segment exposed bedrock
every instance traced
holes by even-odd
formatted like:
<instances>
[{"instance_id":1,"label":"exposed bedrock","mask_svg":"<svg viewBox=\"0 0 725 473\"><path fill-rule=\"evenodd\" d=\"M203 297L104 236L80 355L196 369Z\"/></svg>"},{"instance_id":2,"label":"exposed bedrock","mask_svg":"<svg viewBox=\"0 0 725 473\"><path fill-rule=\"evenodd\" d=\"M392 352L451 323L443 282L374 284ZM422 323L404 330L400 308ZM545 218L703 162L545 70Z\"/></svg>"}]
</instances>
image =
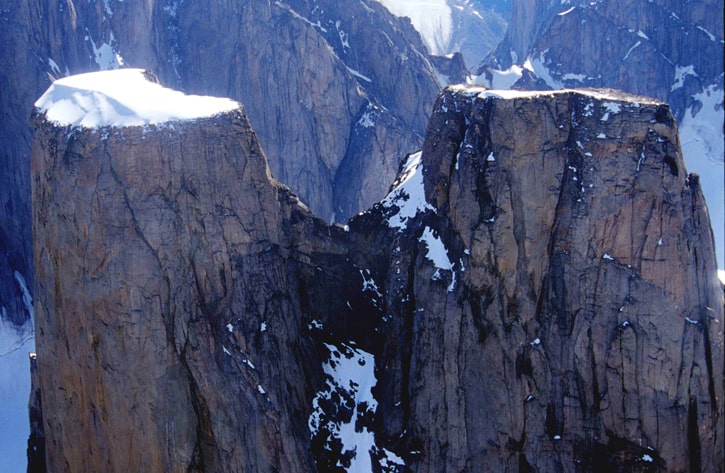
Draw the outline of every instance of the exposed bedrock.
<instances>
[{"instance_id":1,"label":"exposed bedrock","mask_svg":"<svg viewBox=\"0 0 725 473\"><path fill-rule=\"evenodd\" d=\"M451 87L440 95L428 125L419 167L410 166L387 199L350 221L349 228L327 225L312 215L289 189L271 179L263 153L242 109L211 118L146 127L83 129L56 126L36 115L32 162L37 378L41 395L48 471L131 471L328 471L345 465L331 456L340 445L311 437L310 420L314 409L331 419L351 410L349 405L312 403L329 380L329 345L352 344L374 355L376 412L356 406L378 443L374 453L394 452L405 465L372 462L384 471L704 471L723 471L723 291L717 279L709 219L696 176L686 173L674 121L666 104L604 90L496 94L477 88Z\"/></svg>"}]
</instances>

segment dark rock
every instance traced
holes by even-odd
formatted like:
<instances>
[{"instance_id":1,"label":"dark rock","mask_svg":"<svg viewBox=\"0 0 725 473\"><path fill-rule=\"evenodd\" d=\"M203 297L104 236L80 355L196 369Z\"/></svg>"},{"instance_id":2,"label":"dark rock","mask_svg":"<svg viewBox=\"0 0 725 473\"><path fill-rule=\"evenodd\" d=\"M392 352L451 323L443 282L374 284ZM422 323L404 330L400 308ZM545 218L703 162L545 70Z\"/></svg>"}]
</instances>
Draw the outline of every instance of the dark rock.
<instances>
[{"instance_id":1,"label":"dark rock","mask_svg":"<svg viewBox=\"0 0 725 473\"><path fill-rule=\"evenodd\" d=\"M261 149L242 110L212 118L159 127L82 130L55 127L37 116L33 163L37 344L48 470L56 471L333 471L362 456L379 470L407 471L721 471L723 454L723 292L717 278L707 211L696 179L684 170L675 124L667 106L654 100L601 90L512 94L508 99L479 88L451 87L439 97L427 129L420 168L406 167L392 196L350 221L348 228L326 225L303 207L288 189L272 180ZM359 384L342 384L322 368L344 359L374 370L373 402L358 400ZM375 436L371 452L346 450L333 425L354 420L358 430ZM414 185L419 185L426 202L416 201Z\"/></svg>"}]
</instances>

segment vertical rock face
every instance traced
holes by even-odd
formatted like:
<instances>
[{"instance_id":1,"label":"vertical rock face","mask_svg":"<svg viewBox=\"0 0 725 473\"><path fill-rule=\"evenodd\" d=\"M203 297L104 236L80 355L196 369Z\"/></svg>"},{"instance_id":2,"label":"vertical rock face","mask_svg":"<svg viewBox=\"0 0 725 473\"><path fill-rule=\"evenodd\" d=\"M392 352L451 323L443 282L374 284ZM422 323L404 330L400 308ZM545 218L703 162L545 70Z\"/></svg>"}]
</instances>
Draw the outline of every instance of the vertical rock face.
<instances>
[{"instance_id":1,"label":"vertical rock face","mask_svg":"<svg viewBox=\"0 0 725 473\"><path fill-rule=\"evenodd\" d=\"M439 98L428 126L423 151L412 157L389 197L342 228L317 221L288 189L272 180L260 147L241 109L209 118L141 127L83 129L59 126L37 114L32 166L34 213L38 371L48 471L344 471L363 467L385 472L492 471L721 471L723 454L723 292L716 278L709 218L695 176L686 174L673 118L666 104L604 90L497 94L476 88L448 88Z\"/></svg>"},{"instance_id":2,"label":"vertical rock face","mask_svg":"<svg viewBox=\"0 0 725 473\"><path fill-rule=\"evenodd\" d=\"M305 203L323 218L343 220L372 204L384 194L404 154L420 146L426 122L439 87L433 70L426 58L422 43L410 26L394 17L374 1L356 2L341 9L336 2L199 2L168 0L134 2L111 0L93 2L66 0L58 2L3 2L0 14L0 38L6 46L0 52L3 99L0 103L0 156L4 164L0 172L0 307L6 307L7 318L20 325L29 319L12 272L19 271L32 287L29 160L31 132L27 122L34 101L57 77L122 66L141 67L154 71L166 84L194 93L230 97L243 102L265 148L275 177L296 189Z\"/></svg>"},{"instance_id":3,"label":"vertical rock face","mask_svg":"<svg viewBox=\"0 0 725 473\"><path fill-rule=\"evenodd\" d=\"M410 453L411 471L721 471L723 454L723 298L716 274L712 234L696 175L686 175L674 121L666 104L605 91L546 93L497 94L478 90L449 88L439 99L428 128L422 156L425 195L432 208L409 223L391 259L386 281L388 337L383 349L387 369L381 373L381 391L386 391L382 423L390 439L402 434ZM384 207L366 218L391 212Z\"/></svg>"},{"instance_id":4,"label":"vertical rock face","mask_svg":"<svg viewBox=\"0 0 725 473\"><path fill-rule=\"evenodd\" d=\"M322 376L316 348L309 341L300 300L306 289L305 273L315 273L308 260L334 231L320 225L288 190L272 181L264 157L242 109L216 117L161 126L84 130L59 127L38 117L33 156L34 233L36 238L37 347L49 471L314 471L304 413L310 411L311 384Z\"/></svg>"}]
</instances>

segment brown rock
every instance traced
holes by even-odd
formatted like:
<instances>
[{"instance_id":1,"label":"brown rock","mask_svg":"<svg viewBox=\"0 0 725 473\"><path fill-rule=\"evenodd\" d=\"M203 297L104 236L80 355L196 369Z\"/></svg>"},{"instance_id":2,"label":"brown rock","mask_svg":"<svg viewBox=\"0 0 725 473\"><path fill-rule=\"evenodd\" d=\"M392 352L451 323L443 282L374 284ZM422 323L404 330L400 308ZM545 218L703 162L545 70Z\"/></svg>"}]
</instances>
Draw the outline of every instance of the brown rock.
<instances>
[{"instance_id":1,"label":"brown rock","mask_svg":"<svg viewBox=\"0 0 725 473\"><path fill-rule=\"evenodd\" d=\"M385 369L381 374L381 416L389 439L403 434L412 471L722 471L723 433L723 300L716 273L712 234L696 176L686 174L674 122L667 106L652 100L603 91L532 93L508 99L473 89L449 88L440 97L429 125L422 157L426 196L438 212L421 216L408 226L407 242L399 261L404 269L388 284L386 313L393 322L385 330L396 341L383 346ZM442 241L453 270L435 269L424 242L426 231Z\"/></svg>"},{"instance_id":2,"label":"brown rock","mask_svg":"<svg viewBox=\"0 0 725 473\"><path fill-rule=\"evenodd\" d=\"M311 384L321 377L321 366L306 330L300 299L305 290L303 272L293 269L308 258L331 230L312 238L319 225L287 189L271 180L264 157L242 109L213 118L162 126L84 130L54 127L38 116L33 158L34 231L36 236L38 369L45 421L46 453L49 471L228 471L234 467L246 471L314 471L305 414L311 409Z\"/></svg>"},{"instance_id":3,"label":"brown rock","mask_svg":"<svg viewBox=\"0 0 725 473\"><path fill-rule=\"evenodd\" d=\"M399 455L408 471L721 471L723 454L723 289L717 281L709 219L695 175L687 175L680 153L675 122L666 104L607 90L518 93L507 99L479 88L452 87L440 96L428 126L418 177L428 203L400 229L388 225L392 215L415 200L412 188L351 220L349 231L317 221L288 189L272 180L257 140L241 110L218 117L157 127L87 130L57 128L36 116L33 174L38 365L49 471L338 471L345 460L339 445L308 430L314 398L331 381L321 367L328 354L322 342L359 347L374 355L377 410L344 399L356 387L336 385L336 398L319 407L326 420L338 421L356 410L356 425L375 434L371 461L382 470L384 451ZM388 463L383 471L401 471Z\"/></svg>"}]
</instances>

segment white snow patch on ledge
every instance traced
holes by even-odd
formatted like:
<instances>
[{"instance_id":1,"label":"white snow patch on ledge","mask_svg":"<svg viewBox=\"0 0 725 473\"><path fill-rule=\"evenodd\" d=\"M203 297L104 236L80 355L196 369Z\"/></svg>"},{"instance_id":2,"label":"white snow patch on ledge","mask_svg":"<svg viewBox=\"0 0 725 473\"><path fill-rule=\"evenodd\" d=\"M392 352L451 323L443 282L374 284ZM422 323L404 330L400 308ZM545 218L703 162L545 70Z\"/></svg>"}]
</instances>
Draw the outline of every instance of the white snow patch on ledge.
<instances>
[{"instance_id":1,"label":"white snow patch on ledge","mask_svg":"<svg viewBox=\"0 0 725 473\"><path fill-rule=\"evenodd\" d=\"M420 151L409 155L405 164L403 171L394 184L394 189L380 202L385 209L395 209L388 217L387 221L389 228L395 228L402 230L407 227L408 221L413 218L420 212L427 210L435 210L431 205L427 203L425 196L422 169L422 152Z\"/></svg>"},{"instance_id":2,"label":"white snow patch on ledge","mask_svg":"<svg viewBox=\"0 0 725 473\"><path fill-rule=\"evenodd\" d=\"M426 226L419 240L420 242L424 242L426 244L427 248L426 258L433 263L437 269L452 270L453 266L448 256L448 251L440 238L434 234L431 228Z\"/></svg>"},{"instance_id":3,"label":"white snow patch on ledge","mask_svg":"<svg viewBox=\"0 0 725 473\"><path fill-rule=\"evenodd\" d=\"M479 84L456 84L447 86L446 90L450 91L457 95L465 97L492 98L507 100L527 99L572 93L588 97L603 102L602 106L611 113L620 113L624 108L631 107L637 108L643 105L659 105L663 103L652 98L638 96L614 90L601 88L559 88L552 90L529 90L507 89L491 89Z\"/></svg>"},{"instance_id":4,"label":"white snow patch on ledge","mask_svg":"<svg viewBox=\"0 0 725 473\"><path fill-rule=\"evenodd\" d=\"M50 121L63 126L77 126L89 128L99 128L109 126L122 127L141 126L181 120L190 120L208 117L240 108L240 103L227 98L191 95L165 87L152 81L143 69L117 69L69 76L55 81L35 103L35 107Z\"/></svg>"}]
</instances>

